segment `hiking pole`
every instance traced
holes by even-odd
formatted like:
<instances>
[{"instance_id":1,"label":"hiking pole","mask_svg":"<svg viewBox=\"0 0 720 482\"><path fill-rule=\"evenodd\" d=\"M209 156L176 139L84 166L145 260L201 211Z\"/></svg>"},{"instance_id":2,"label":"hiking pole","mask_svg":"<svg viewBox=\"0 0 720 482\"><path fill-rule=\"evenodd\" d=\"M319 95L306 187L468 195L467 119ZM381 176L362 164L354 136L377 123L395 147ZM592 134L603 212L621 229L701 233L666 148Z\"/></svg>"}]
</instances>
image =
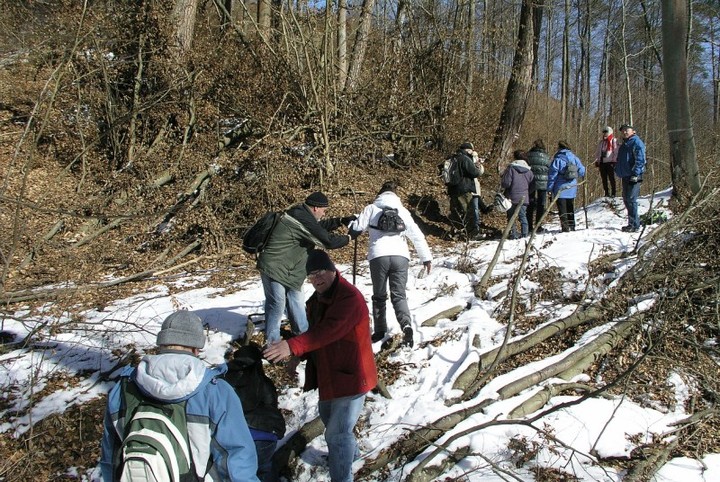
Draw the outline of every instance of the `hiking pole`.
<instances>
[{"instance_id":1,"label":"hiking pole","mask_svg":"<svg viewBox=\"0 0 720 482\"><path fill-rule=\"evenodd\" d=\"M585 179L583 182L583 208L585 217L585 221L586 229L587 231L589 228L588 218L587 207L587 185Z\"/></svg>"},{"instance_id":2,"label":"hiking pole","mask_svg":"<svg viewBox=\"0 0 720 482\"><path fill-rule=\"evenodd\" d=\"M353 253L353 261L352 282L354 286L356 284L357 264L358 240L357 235L354 240ZM358 213L357 204L356 194L354 189L350 188L349 189L353 196L355 213Z\"/></svg>"}]
</instances>

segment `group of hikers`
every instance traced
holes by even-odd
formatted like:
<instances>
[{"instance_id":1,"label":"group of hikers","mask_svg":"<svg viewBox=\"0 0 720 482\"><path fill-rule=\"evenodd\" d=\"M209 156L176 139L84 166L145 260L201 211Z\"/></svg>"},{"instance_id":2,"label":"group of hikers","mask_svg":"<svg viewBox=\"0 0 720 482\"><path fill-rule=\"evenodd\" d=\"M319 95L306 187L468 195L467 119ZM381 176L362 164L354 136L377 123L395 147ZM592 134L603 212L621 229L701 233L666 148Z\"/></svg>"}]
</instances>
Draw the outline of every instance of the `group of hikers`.
<instances>
[{"instance_id":1,"label":"group of hikers","mask_svg":"<svg viewBox=\"0 0 720 482\"><path fill-rule=\"evenodd\" d=\"M513 151L513 159L500 175L500 191L495 199L495 203L488 206L482 200L478 179L484 172L483 161L469 141L461 144L454 155L438 168L449 170L448 162L457 163L459 175L443 177L450 203L450 218L458 232L468 240L483 239L481 213L486 214L493 209L504 211L509 222L514 217L520 225L519 234L514 222L509 233L510 239L526 238L536 225L536 233L546 232L541 223L548 204L548 197L556 202L562 232L575 231L575 208L574 201L577 195L578 179L586 176L586 168L565 140L558 141L556 153L551 158L542 139L536 139L529 151L517 150ZM628 224L621 229L626 232L637 232L640 226L637 201L646 165L645 146L631 125L623 124L619 129L624 139L619 144L611 127L604 127L596 150L594 164L599 170L605 197L616 197L616 177L621 178L622 196L628 215Z\"/></svg>"},{"instance_id":2,"label":"group of hikers","mask_svg":"<svg viewBox=\"0 0 720 482\"><path fill-rule=\"evenodd\" d=\"M415 342L406 295L411 243L425 273L431 272L433 257L424 235L398 195L398 185L390 180L382 185L375 199L359 213L341 217L325 217L330 201L323 192L314 192L280 216L256 260L265 294L265 347L250 342L235 351L230 362L210 369L198 357L207 339L201 318L183 309L166 317L157 336L158 353L145 355L137 367L126 367L108 397L102 443L101 466L103 481L278 481L280 468L273 464L273 454L286 429L274 384L263 372L263 358L272 363L287 361L286 369L293 371L305 359L304 390L319 390L318 413L325 427L330 478L334 482L352 482L352 463L359 455L354 430L368 392L375 388L378 380L372 345L391 339L386 314L388 291L400 332L399 344L410 349ZM520 233L513 227L511 237L525 236L541 222L548 194L557 199L562 231L574 231L574 204L578 179L586 174L584 166L565 141L558 141L558 150L550 160L542 140L536 140L529 151L515 150L514 159L501 176L501 186L511 205L507 212L508 220L518 211ZM645 162L644 145L630 125L621 126L624 142L618 146L609 127L604 128L595 163L603 177L606 195L615 195L615 176L620 177L629 220L623 231L638 231L637 200ZM479 235L480 213L489 213L493 206L484 205L477 180L485 170L471 143L463 143L444 169L452 216L470 237ZM371 301L373 327L370 331L370 313L362 293L339 272L327 251L344 247L366 231L369 235L368 259L373 292ZM307 278L315 292L306 300L301 287ZM287 313L291 333L280 331L283 314ZM344 225L346 234L334 232Z\"/></svg>"}]
</instances>

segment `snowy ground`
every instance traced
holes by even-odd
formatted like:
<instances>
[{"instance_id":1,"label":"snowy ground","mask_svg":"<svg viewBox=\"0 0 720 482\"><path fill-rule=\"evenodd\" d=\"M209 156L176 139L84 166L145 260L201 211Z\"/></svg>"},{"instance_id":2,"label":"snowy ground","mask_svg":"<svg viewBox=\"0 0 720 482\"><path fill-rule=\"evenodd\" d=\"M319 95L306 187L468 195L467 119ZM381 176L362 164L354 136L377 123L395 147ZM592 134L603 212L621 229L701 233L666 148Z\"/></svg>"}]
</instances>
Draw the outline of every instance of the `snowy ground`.
<instances>
[{"instance_id":1,"label":"snowy ground","mask_svg":"<svg viewBox=\"0 0 720 482\"><path fill-rule=\"evenodd\" d=\"M142 349L153 346L160 323L171 312L181 307L196 312L209 327L209 338L202 357L209 363L221 363L230 341L243 333L249 315L262 312L263 296L259 277L232 288L195 288L202 279L188 276L140 295L120 300L101 310L67 314L61 318L37 317L22 320L24 312L3 321L3 329L23 337L44 323L56 328L43 339L47 350L17 350L0 356L0 381L5 399L14 401L2 413L0 432L18 436L48 414L63 412L69 405L86 402L109 390L112 384L100 381L99 375L112 370L130 345ZM421 267L414 259L408 288L408 300L414 319L416 349L397 352L391 358L405 365L405 375L388 387L393 399L371 394L367 399L360 439L362 459L370 460L404 433L460 408L445 406L444 401L459 394L451 388L457 376L483 352L503 342L504 326L493 317L502 298L482 300L474 298L472 285L483 273L496 250L497 241L473 243L468 254L477 264L478 274L464 274L454 269L464 247L459 245L456 252L436 253L431 275L418 277ZM451 447L469 446L478 456L466 457L437 480L456 477L474 481L535 480L527 468L516 469L510 457L509 441L525 437L528 444L539 443L540 449L531 463L561 469L585 481L621 481L623 473L594 465L592 452L604 457L628 455L635 445L672 430L672 423L687 416L681 409L688 390L680 377L667 381L677 387L678 412L664 412L642 407L624 398L595 399L552 413L535 424L552 426L555 437L573 451L521 424L499 425L458 437ZM577 211L577 232L561 234L558 224L548 223L549 233L537 236L530 266L556 266L576 282L565 287L570 291L584 291L588 261L610 251L630 251L640 235L620 232L627 219L618 198L616 210L605 200L587 206L588 230L583 210ZM671 459L658 474L655 481L699 481L720 480L720 454L708 454L703 460ZM287 436L304 423L317 417L317 392L305 393L292 387L282 394L281 407L290 411ZM507 417L507 413L535 392L536 388L490 405L484 413L476 414L443 436L438 443L475 425ZM299 482L329 480L323 458L327 450L322 436L312 442L302 457ZM493 276L506 278L488 291L495 294L506 288L508 276L516 269L526 241L507 241ZM26 409L32 394L42 391L48 378L81 372L94 374L81 383L45 396ZM492 380L467 406L495 396L499 387L553 360L543 360ZM435 327L421 327L423 321L450 307L471 304L456 320L441 319ZM576 306L537 306L535 314L550 322L568 315ZM372 290L366 261L360 265L356 284L369 303ZM458 333L439 347L418 345L452 329ZM400 480L425 457L426 453L391 474L389 480ZM83 480L98 480L99 469L80 475ZM513 472L513 477L496 473L491 463ZM400 330L389 308L388 321L392 331ZM652 203L667 201L668 191L657 194ZM641 199L641 214L649 209L650 197ZM339 265L345 277L352 280L351 267ZM567 402L571 397L553 397L551 405ZM650 303L641 300L634 309L646 309ZM534 285L524 282L522 289L530 292ZM590 291L589 297L598 299L603 293ZM480 339L480 349L473 347L472 339ZM631 267L630 259L620 270ZM306 283L307 296L313 288Z\"/></svg>"}]
</instances>

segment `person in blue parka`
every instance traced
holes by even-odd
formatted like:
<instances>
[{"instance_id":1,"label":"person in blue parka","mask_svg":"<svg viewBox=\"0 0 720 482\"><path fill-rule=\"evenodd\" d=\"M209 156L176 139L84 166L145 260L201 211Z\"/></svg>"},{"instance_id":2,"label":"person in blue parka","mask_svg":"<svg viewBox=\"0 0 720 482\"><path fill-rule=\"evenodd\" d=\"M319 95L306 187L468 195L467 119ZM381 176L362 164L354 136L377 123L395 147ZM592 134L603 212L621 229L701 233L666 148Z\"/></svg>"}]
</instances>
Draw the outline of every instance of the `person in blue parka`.
<instances>
[{"instance_id":1,"label":"person in blue parka","mask_svg":"<svg viewBox=\"0 0 720 482\"><path fill-rule=\"evenodd\" d=\"M241 402L234 390L227 382L217 378L226 372L226 364L210 369L198 356L205 343L205 335L202 322L198 316L185 310L180 310L169 315L164 321L157 337L158 355L145 355L136 368L126 367L120 375L121 379L110 391L104 421L104 429L101 448L101 469L104 482L112 482L119 480L122 467L122 445L130 414L126 414L123 387L130 383L134 384L141 395L163 403L175 403L186 401L187 431L192 461L196 474L195 480L206 480L232 482L259 482L256 475L257 461L255 446L243 413Z\"/></svg>"},{"instance_id":2,"label":"person in blue parka","mask_svg":"<svg viewBox=\"0 0 720 482\"><path fill-rule=\"evenodd\" d=\"M638 210L638 198L646 164L646 155L644 142L636 134L635 129L630 125L626 124L619 127L624 139L618 151L614 174L622 180L622 196L628 215L628 224L621 229L626 232L638 232L640 225Z\"/></svg>"},{"instance_id":3,"label":"person in blue parka","mask_svg":"<svg viewBox=\"0 0 720 482\"><path fill-rule=\"evenodd\" d=\"M557 197L557 204L560 220L562 232L575 231L575 225L574 202L577 192L578 179L585 176L585 168L580 160L572 151L569 145L566 141L562 140L558 142L558 149L553 158L548 175L548 188L554 198Z\"/></svg>"}]
</instances>

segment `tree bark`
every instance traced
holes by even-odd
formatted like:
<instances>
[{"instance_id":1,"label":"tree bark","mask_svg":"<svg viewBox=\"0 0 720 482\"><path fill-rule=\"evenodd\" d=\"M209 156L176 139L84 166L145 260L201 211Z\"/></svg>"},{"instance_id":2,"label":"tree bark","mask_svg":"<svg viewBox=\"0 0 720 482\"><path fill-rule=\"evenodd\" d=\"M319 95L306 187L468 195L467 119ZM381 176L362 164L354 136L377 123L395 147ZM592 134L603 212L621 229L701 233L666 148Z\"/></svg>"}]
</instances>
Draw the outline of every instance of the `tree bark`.
<instances>
[{"instance_id":1,"label":"tree bark","mask_svg":"<svg viewBox=\"0 0 720 482\"><path fill-rule=\"evenodd\" d=\"M533 46L534 39L533 24L533 10L531 6L531 0L523 0L521 9L519 29L511 76L507 88L498 127L497 127L491 152L491 159L497 159L499 173L509 158L524 119L528 101L532 86Z\"/></svg>"},{"instance_id":2,"label":"tree bark","mask_svg":"<svg viewBox=\"0 0 720 482\"><path fill-rule=\"evenodd\" d=\"M194 32L194 28L196 20L196 16L199 0L175 0L174 6L171 17L174 24L174 43L177 59L181 60L187 51L191 48Z\"/></svg>"},{"instance_id":3,"label":"tree bark","mask_svg":"<svg viewBox=\"0 0 720 482\"><path fill-rule=\"evenodd\" d=\"M375 0L363 0L363 4L352 52L345 89L346 92L352 91L355 87L358 81L361 72L368 43Z\"/></svg>"},{"instance_id":4,"label":"tree bark","mask_svg":"<svg viewBox=\"0 0 720 482\"><path fill-rule=\"evenodd\" d=\"M666 117L671 157L671 175L673 183L673 194L683 206L688 203L694 194L700 192L700 184L691 113L688 80L687 41L689 33L688 11L690 7L687 0L662 0L663 74L665 89Z\"/></svg>"}]
</instances>

